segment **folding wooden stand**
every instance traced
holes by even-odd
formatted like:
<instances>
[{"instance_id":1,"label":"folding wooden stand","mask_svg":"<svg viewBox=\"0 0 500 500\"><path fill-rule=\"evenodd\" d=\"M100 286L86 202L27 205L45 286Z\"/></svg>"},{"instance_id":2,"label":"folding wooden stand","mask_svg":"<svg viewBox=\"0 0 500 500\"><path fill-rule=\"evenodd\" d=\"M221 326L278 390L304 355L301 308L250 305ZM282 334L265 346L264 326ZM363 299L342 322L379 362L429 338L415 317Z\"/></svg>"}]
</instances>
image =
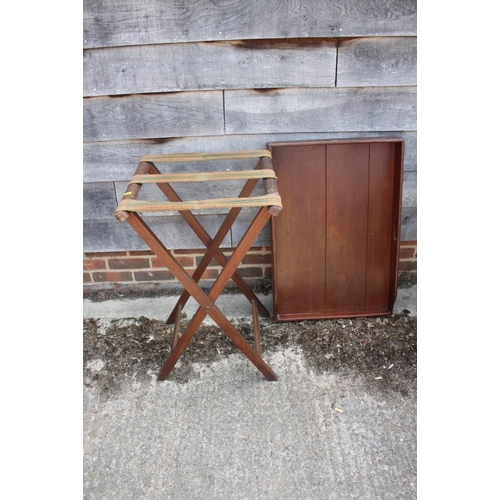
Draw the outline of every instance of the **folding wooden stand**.
<instances>
[{"instance_id":1,"label":"folding wooden stand","mask_svg":"<svg viewBox=\"0 0 500 500\"><path fill-rule=\"evenodd\" d=\"M208 314L264 376L268 380L277 380L277 376L262 359L258 315L270 316L267 310L237 272L238 266L271 216L277 216L282 208L270 152L266 150L208 154L189 154L151 155L143 157L114 214L119 221L126 220L149 247L165 264L185 289L167 321L175 324L171 352L158 376L158 380L164 380L169 374ZM191 277L173 255L140 217L137 212L156 212L177 210L208 249ZM215 304L216 300L231 278L251 303L253 311L255 349L246 341ZM247 179L246 183L238 197L183 202L169 183L175 182L189 182L220 181L231 179ZM189 173L161 174L153 162L179 162L241 159L260 158L254 170ZM246 207L261 207L245 234L229 259L221 252L219 247L241 210ZM190 211L196 209L211 209L230 207L229 212L213 240ZM197 284L213 257L224 267L207 295ZM137 200L142 183L156 183L169 201ZM200 305L183 334L179 336L181 311L191 295ZM263 180L266 195L250 196L260 179Z\"/></svg>"}]
</instances>

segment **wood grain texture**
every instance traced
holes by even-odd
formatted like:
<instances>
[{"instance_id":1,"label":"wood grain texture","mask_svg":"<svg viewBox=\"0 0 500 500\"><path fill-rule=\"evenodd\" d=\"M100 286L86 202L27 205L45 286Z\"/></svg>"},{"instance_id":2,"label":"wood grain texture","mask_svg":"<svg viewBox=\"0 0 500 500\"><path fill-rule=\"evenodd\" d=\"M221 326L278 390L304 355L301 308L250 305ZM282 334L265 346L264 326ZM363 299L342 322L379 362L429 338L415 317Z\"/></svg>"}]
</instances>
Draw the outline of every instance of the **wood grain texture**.
<instances>
[{"instance_id":1,"label":"wood grain texture","mask_svg":"<svg viewBox=\"0 0 500 500\"><path fill-rule=\"evenodd\" d=\"M283 321L390 314L395 296L399 235L398 227L401 198L402 159L404 145L402 141L382 140L343 141L312 144L308 143L275 143L269 145L281 185L282 197L287 195L294 201L284 205L283 215L292 207L294 217L290 221L285 218L273 221L272 241L273 255L273 288L276 319ZM287 181L287 172L295 166L299 169L311 171L314 179L301 183ZM313 279L309 292L311 304L306 310L304 306L302 282L309 283L311 275ZM315 215L309 223L303 219L302 212L308 213L308 206L316 202L311 200L320 200L315 206ZM323 155L310 155L311 148L323 148ZM281 278L294 272L293 283ZM284 220L290 224L283 232L281 224ZM305 264L298 263L302 257Z\"/></svg>"},{"instance_id":2,"label":"wood grain texture","mask_svg":"<svg viewBox=\"0 0 500 500\"><path fill-rule=\"evenodd\" d=\"M83 243L85 252L121 251L128 250L141 250L146 249L145 245L130 228L127 223L120 223L114 218L112 219L90 220L83 220ZM191 248L203 248L201 243L187 226L180 226L181 222L177 220L170 226L171 217L162 216L158 217L147 217L148 221L152 219L157 219L158 228L163 231L163 235L169 240L172 248L186 249ZM413 207L403 208L401 227L401 241L411 241L417 239L417 209ZM224 247L231 248L233 243L237 244L241 239L250 221L251 215L247 213L242 213L233 227L232 232L225 240ZM209 233L214 235L225 216L203 215L200 220ZM266 227L256 240L255 244L265 246L271 245L270 227ZM173 230L172 235L168 236L164 232L168 226ZM147 222L155 228L157 223ZM178 214L174 218L181 218Z\"/></svg>"},{"instance_id":3,"label":"wood grain texture","mask_svg":"<svg viewBox=\"0 0 500 500\"><path fill-rule=\"evenodd\" d=\"M368 87L366 88L319 89L281 89L262 92L247 90L225 91L225 108L226 124L225 129L227 134L279 133L349 131L416 130L416 87Z\"/></svg>"},{"instance_id":4,"label":"wood grain texture","mask_svg":"<svg viewBox=\"0 0 500 500\"><path fill-rule=\"evenodd\" d=\"M115 140L189 136L223 134L223 107L222 92L214 91L210 92L190 92L113 97L91 97L83 100L83 142Z\"/></svg>"},{"instance_id":5,"label":"wood grain texture","mask_svg":"<svg viewBox=\"0 0 500 500\"><path fill-rule=\"evenodd\" d=\"M149 249L146 245L126 222L121 223L114 218L105 220L89 220L83 221L83 252L89 252L139 250ZM142 217L169 249L183 249L204 248L203 244L180 215L173 217ZM221 215L201 215L198 219L210 236L214 237L225 217ZM223 241L222 247L231 247L231 240L229 234Z\"/></svg>"},{"instance_id":6,"label":"wood grain texture","mask_svg":"<svg viewBox=\"0 0 500 500\"><path fill-rule=\"evenodd\" d=\"M233 225L231 229L231 242L233 247L236 247L240 242L258 211L258 209L249 208L242 211ZM256 238L253 246L270 246L271 238L270 228L271 224L269 221L260 234Z\"/></svg>"},{"instance_id":7,"label":"wood grain texture","mask_svg":"<svg viewBox=\"0 0 500 500\"><path fill-rule=\"evenodd\" d=\"M363 310L366 285L366 248L367 244L369 176L370 164L370 144L349 144L327 145L326 150L326 244L325 295L325 312L341 312Z\"/></svg>"},{"instance_id":8,"label":"wood grain texture","mask_svg":"<svg viewBox=\"0 0 500 500\"><path fill-rule=\"evenodd\" d=\"M271 40L201 43L166 44L107 48L84 51L83 68L84 96L90 96L196 90L295 87L335 87L336 47L337 41L333 39L294 39L290 40Z\"/></svg>"},{"instance_id":9,"label":"wood grain texture","mask_svg":"<svg viewBox=\"0 0 500 500\"><path fill-rule=\"evenodd\" d=\"M402 198L403 207L417 207L417 172L405 172L403 179L403 200Z\"/></svg>"},{"instance_id":10,"label":"wood grain texture","mask_svg":"<svg viewBox=\"0 0 500 500\"><path fill-rule=\"evenodd\" d=\"M417 207L402 207L401 226L401 241L412 241L417 240Z\"/></svg>"},{"instance_id":11,"label":"wood grain texture","mask_svg":"<svg viewBox=\"0 0 500 500\"><path fill-rule=\"evenodd\" d=\"M203 152L239 151L245 150L266 149L269 142L275 142L353 138L396 137L405 140L405 171L417 171L417 133L413 131L388 131L376 132L368 131L362 132L274 134L231 135L196 137L184 137L153 140L117 141L87 143L83 145L83 182L128 181L136 169L141 157L147 154L161 154ZM205 168L209 168L209 162L205 162Z\"/></svg>"},{"instance_id":12,"label":"wood grain texture","mask_svg":"<svg viewBox=\"0 0 500 500\"><path fill-rule=\"evenodd\" d=\"M339 41L337 79L337 87L392 86L412 86L417 84L417 37L377 37L375 38L367 38L344 40Z\"/></svg>"},{"instance_id":13,"label":"wood grain texture","mask_svg":"<svg viewBox=\"0 0 500 500\"><path fill-rule=\"evenodd\" d=\"M298 310L303 313L324 313L325 296L324 278L325 272L325 146L292 147L286 148L272 149L274 168L278 177L279 187L284 209L281 215L272 221L274 262L273 271L273 286L275 310L282 314L292 313Z\"/></svg>"},{"instance_id":14,"label":"wood grain texture","mask_svg":"<svg viewBox=\"0 0 500 500\"><path fill-rule=\"evenodd\" d=\"M325 37L378 36L415 36L417 31L417 0L325 0L284 2L280 0L227 0L216 2L209 0L166 2L151 0L83 0L83 48L182 42L245 39Z\"/></svg>"},{"instance_id":15,"label":"wood grain texture","mask_svg":"<svg viewBox=\"0 0 500 500\"><path fill-rule=\"evenodd\" d=\"M389 294L391 270L391 261L392 228L392 218L395 169L399 167L394 162L395 152L395 144L371 143L370 148L370 184L368 203L368 227L366 255L366 284L365 311L377 311L388 309L389 303Z\"/></svg>"},{"instance_id":16,"label":"wood grain texture","mask_svg":"<svg viewBox=\"0 0 500 500\"><path fill-rule=\"evenodd\" d=\"M83 219L109 219L113 214L117 205L117 200L115 193L113 182L103 182L101 183L87 183L83 185Z\"/></svg>"}]
</instances>

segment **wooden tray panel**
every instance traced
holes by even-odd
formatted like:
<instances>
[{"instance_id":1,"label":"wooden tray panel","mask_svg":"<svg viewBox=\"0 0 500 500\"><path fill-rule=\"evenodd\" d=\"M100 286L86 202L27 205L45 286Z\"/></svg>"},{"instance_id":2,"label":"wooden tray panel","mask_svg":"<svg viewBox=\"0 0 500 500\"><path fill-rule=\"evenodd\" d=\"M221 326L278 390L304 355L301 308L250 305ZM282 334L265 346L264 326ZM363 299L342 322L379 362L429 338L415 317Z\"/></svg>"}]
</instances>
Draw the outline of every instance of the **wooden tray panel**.
<instances>
[{"instance_id":1,"label":"wooden tray panel","mask_svg":"<svg viewBox=\"0 0 500 500\"><path fill-rule=\"evenodd\" d=\"M397 291L398 257L400 234L404 140L395 138L366 139L272 143L267 145L273 156L273 164L279 179L280 191L284 207L280 217L274 219L271 228L272 234L274 314L277 321L384 315L391 314Z\"/></svg>"},{"instance_id":2,"label":"wooden tray panel","mask_svg":"<svg viewBox=\"0 0 500 500\"><path fill-rule=\"evenodd\" d=\"M278 177L279 187L283 205L287 207L287 217L273 228L274 267L277 271L274 275L274 289L280 290L279 296L274 296L275 306L284 314L291 314L298 310L304 313L324 314L325 234L325 162L324 145L291 147L274 151L273 165L279 166L275 171Z\"/></svg>"},{"instance_id":3,"label":"wooden tray panel","mask_svg":"<svg viewBox=\"0 0 500 500\"><path fill-rule=\"evenodd\" d=\"M326 285L325 310L329 312L356 312L364 309L366 282L366 252L368 232L368 208L370 149L370 144L345 144L326 146L327 163L326 204L326 271L325 275Z\"/></svg>"},{"instance_id":4,"label":"wooden tray panel","mask_svg":"<svg viewBox=\"0 0 500 500\"><path fill-rule=\"evenodd\" d=\"M369 231L366 251L367 255L365 311L389 311L389 294L391 259L392 220L394 180L394 143L378 143L370 145L370 180L368 222Z\"/></svg>"}]
</instances>

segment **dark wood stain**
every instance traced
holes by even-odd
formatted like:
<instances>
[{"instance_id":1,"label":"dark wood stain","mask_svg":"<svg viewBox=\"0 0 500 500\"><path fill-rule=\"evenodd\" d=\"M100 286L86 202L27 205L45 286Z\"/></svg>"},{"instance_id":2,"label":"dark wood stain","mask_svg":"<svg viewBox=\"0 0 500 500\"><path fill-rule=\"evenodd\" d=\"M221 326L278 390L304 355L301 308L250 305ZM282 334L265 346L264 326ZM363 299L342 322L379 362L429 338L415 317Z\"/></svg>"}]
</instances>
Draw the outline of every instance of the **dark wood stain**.
<instances>
[{"instance_id":1,"label":"dark wood stain","mask_svg":"<svg viewBox=\"0 0 500 500\"><path fill-rule=\"evenodd\" d=\"M307 141L269 144L280 185L280 192L283 202L283 212L272 224L273 285L275 317L278 321L386 315L392 312L397 290L398 251L400 236L401 202L404 140L378 138L374 140Z\"/></svg>"},{"instance_id":2,"label":"dark wood stain","mask_svg":"<svg viewBox=\"0 0 500 500\"><path fill-rule=\"evenodd\" d=\"M152 145L158 144L156 145L166 144L174 141L180 139L178 138L173 138L169 137L167 138L157 138L145 139L141 140L141 143L146 144L154 144Z\"/></svg>"},{"instance_id":3,"label":"dark wood stain","mask_svg":"<svg viewBox=\"0 0 500 500\"><path fill-rule=\"evenodd\" d=\"M280 90L280 88L255 88L250 90L254 91L252 92L261 93L271 93L277 90Z\"/></svg>"},{"instance_id":4,"label":"dark wood stain","mask_svg":"<svg viewBox=\"0 0 500 500\"><path fill-rule=\"evenodd\" d=\"M231 45L240 49L252 50L273 49L279 49L281 50L303 48L315 48L323 46L335 46L337 39L332 37L318 37L316 38L303 38L273 39L262 39L230 41Z\"/></svg>"}]
</instances>

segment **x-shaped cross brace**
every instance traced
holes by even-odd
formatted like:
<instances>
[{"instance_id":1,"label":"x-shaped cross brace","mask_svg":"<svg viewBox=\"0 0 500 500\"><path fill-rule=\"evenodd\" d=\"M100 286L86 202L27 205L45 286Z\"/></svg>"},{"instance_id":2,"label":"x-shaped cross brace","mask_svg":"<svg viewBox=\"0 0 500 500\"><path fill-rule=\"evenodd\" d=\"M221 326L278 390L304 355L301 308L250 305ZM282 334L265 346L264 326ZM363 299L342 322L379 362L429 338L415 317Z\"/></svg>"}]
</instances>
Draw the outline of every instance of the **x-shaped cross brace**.
<instances>
[{"instance_id":1,"label":"x-shaped cross brace","mask_svg":"<svg viewBox=\"0 0 500 500\"><path fill-rule=\"evenodd\" d=\"M158 380L164 380L170 373L207 315L208 314L242 352L257 368L267 380L277 380L277 376L262 358L258 320L258 312L269 317L269 313L237 272L238 266L272 215L278 215L281 207L277 206L262 206L229 259L220 251L219 246L241 210L241 207L232 207L213 241L189 210L178 210L182 216L207 247L207 252L191 277L174 256L159 239L140 216L134 211L121 212L117 209L116 215L119 220L126 220L143 240L168 268L185 289L167 322L175 322L172 348L169 356L158 376ZM217 299L231 277L253 305L255 349L247 342L215 304ZM198 282L209 263L214 256L224 268L207 294L199 287ZM183 334L179 336L181 310L190 296L194 297L200 306ZM153 162L144 161L139 164L136 175L144 174L161 175ZM167 181L156 183L170 201L177 202L182 201ZM253 191L258 179L249 179L238 198L245 198ZM142 185L131 183L124 198L135 199ZM263 167L272 169L272 162L268 156L260 158L256 170ZM277 193L277 185L273 179L264 179L273 182L265 184L266 193Z\"/></svg>"}]
</instances>

